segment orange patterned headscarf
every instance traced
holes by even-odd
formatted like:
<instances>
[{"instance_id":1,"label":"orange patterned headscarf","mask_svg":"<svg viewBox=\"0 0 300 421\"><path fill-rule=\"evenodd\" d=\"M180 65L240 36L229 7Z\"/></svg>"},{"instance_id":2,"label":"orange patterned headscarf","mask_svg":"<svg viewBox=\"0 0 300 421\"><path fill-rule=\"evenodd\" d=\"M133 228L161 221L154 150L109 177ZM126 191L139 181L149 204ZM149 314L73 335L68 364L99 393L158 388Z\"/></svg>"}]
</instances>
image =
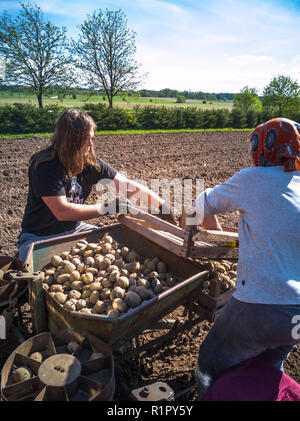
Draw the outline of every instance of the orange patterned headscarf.
<instances>
[{"instance_id":1,"label":"orange patterned headscarf","mask_svg":"<svg viewBox=\"0 0 300 421\"><path fill-rule=\"evenodd\" d=\"M255 166L264 166L264 167L280 165L281 158L287 158L284 163L285 171L293 171L300 170L300 124L291 120L283 118L275 118L257 126L251 136L252 150L252 154Z\"/></svg>"}]
</instances>

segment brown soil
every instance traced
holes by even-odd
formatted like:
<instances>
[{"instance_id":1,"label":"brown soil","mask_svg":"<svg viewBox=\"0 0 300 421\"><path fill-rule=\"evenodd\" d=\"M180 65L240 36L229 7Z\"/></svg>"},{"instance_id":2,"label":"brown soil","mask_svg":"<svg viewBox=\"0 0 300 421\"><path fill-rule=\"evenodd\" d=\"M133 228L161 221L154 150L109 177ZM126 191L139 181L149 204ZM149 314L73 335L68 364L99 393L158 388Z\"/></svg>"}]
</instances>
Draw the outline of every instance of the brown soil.
<instances>
[{"instance_id":1,"label":"brown soil","mask_svg":"<svg viewBox=\"0 0 300 421\"><path fill-rule=\"evenodd\" d=\"M114 135L98 136L95 141L95 148L98 155L119 171L126 171L128 177L145 179L149 184L151 179L204 178L206 187L211 187L224 181L237 171L251 164L247 132L209 132L203 133L124 135ZM205 321L190 331L173 338L156 349L133 358L131 356L132 347L137 344L133 341L122 348L122 357L116 359L116 378L117 384L115 400L120 400L128 398L131 390L159 380L164 381L172 387L176 393L195 383L194 371L196 366L198 349L211 325ZM15 246L20 230L20 226L27 197L28 181L27 176L28 160L33 153L46 146L48 139L34 137L21 139L2 139L0 146L0 159L1 203L0 226L1 233L0 246L0 255L13 256L17 250ZM285 365L287 373L300 384L300 345L293 350ZM0 345L0 369L14 347L6 341L1 340ZM232 212L220 217L220 222L233 227L237 226L238 212ZM97 219L90 222L98 226L108 225L117 221L113 215L102 219ZM139 345L161 334L163 332L154 332L138 336ZM26 303L22 308L22 317L30 317L30 310ZM196 394L192 391L178 399L193 400ZM182 318L183 307L179 307L171 316ZM94 203L97 193L93 191L87 203ZM30 319L27 328L27 336L31 334Z\"/></svg>"}]
</instances>

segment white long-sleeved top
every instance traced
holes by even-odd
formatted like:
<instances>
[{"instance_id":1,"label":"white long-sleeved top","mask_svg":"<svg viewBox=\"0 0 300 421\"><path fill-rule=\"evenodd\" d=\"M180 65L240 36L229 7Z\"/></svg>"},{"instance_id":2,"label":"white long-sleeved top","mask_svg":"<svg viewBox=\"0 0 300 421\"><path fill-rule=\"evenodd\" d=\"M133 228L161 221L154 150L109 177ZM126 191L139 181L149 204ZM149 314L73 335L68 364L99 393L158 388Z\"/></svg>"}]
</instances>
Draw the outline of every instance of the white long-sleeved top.
<instances>
[{"instance_id":1,"label":"white long-sleeved top","mask_svg":"<svg viewBox=\"0 0 300 421\"><path fill-rule=\"evenodd\" d=\"M285 172L282 166L272 167L254 167L244 169L236 173L227 181L213 188L206 189L195 201L196 212L202 215L212 215L232 210L238 210L240 214L238 229L239 235L239 255L236 286L236 290L233 295L238 300L251 303L276 304L300 304L300 172Z\"/></svg>"}]
</instances>

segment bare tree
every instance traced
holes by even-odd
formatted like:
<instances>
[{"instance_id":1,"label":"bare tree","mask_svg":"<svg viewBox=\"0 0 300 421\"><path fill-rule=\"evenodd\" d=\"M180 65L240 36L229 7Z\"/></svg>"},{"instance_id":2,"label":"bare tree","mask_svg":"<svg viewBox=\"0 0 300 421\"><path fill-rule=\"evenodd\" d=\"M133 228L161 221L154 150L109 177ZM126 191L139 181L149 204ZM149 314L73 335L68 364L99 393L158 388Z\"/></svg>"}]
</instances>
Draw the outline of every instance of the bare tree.
<instances>
[{"instance_id":1,"label":"bare tree","mask_svg":"<svg viewBox=\"0 0 300 421\"><path fill-rule=\"evenodd\" d=\"M145 75L138 77L138 72L140 65L135 61L134 57L136 50L135 41L136 33L127 28L127 20L125 15L121 10L113 11L106 10L102 11L101 9L86 17L88 18L80 25L81 33L77 42L72 39L72 53L76 59L76 66L82 71L87 85L93 86L97 89L104 90L107 96L111 108L113 104L113 99L118 93L135 89L143 79Z\"/></svg>"},{"instance_id":2,"label":"bare tree","mask_svg":"<svg viewBox=\"0 0 300 421\"><path fill-rule=\"evenodd\" d=\"M21 10L19 15L14 19L4 11L0 18L0 53L4 56L6 63L6 70L5 79L8 84L13 83L27 87L36 94L40 109L43 106L42 99L49 89L64 89L71 85L74 81L70 67L70 61L65 54L67 44L66 31L65 27L60 28L55 26L45 19L44 15L39 7L35 4L29 3L25 4L21 3Z\"/></svg>"}]
</instances>

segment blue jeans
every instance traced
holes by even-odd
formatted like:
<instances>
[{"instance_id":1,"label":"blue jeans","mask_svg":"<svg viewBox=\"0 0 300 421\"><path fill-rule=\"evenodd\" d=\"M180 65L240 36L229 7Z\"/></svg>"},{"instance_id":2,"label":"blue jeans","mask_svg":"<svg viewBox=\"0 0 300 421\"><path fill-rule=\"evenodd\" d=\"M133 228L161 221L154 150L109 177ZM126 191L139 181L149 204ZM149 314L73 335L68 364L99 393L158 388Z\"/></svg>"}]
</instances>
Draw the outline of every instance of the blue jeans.
<instances>
[{"instance_id":1,"label":"blue jeans","mask_svg":"<svg viewBox=\"0 0 300 421\"><path fill-rule=\"evenodd\" d=\"M295 325L292 321L293 316L300 316L300 305L279 305L248 303L239 301L232 297L222 310L200 347L196 375L198 386L198 399L201 399L212 384L225 370L251 358L259 355L266 361L283 371L283 362L288 356L294 345L300 342L300 338L293 338L292 331Z\"/></svg>"},{"instance_id":2,"label":"blue jeans","mask_svg":"<svg viewBox=\"0 0 300 421\"><path fill-rule=\"evenodd\" d=\"M23 261L26 259L30 245L34 242L50 239L60 236L65 235L77 233L84 231L100 228L93 225L82 222L81 221L77 228L63 232L59 234L44 236L39 236L35 234L29 233L22 233L16 245L19 250L18 254L18 258Z\"/></svg>"}]
</instances>

